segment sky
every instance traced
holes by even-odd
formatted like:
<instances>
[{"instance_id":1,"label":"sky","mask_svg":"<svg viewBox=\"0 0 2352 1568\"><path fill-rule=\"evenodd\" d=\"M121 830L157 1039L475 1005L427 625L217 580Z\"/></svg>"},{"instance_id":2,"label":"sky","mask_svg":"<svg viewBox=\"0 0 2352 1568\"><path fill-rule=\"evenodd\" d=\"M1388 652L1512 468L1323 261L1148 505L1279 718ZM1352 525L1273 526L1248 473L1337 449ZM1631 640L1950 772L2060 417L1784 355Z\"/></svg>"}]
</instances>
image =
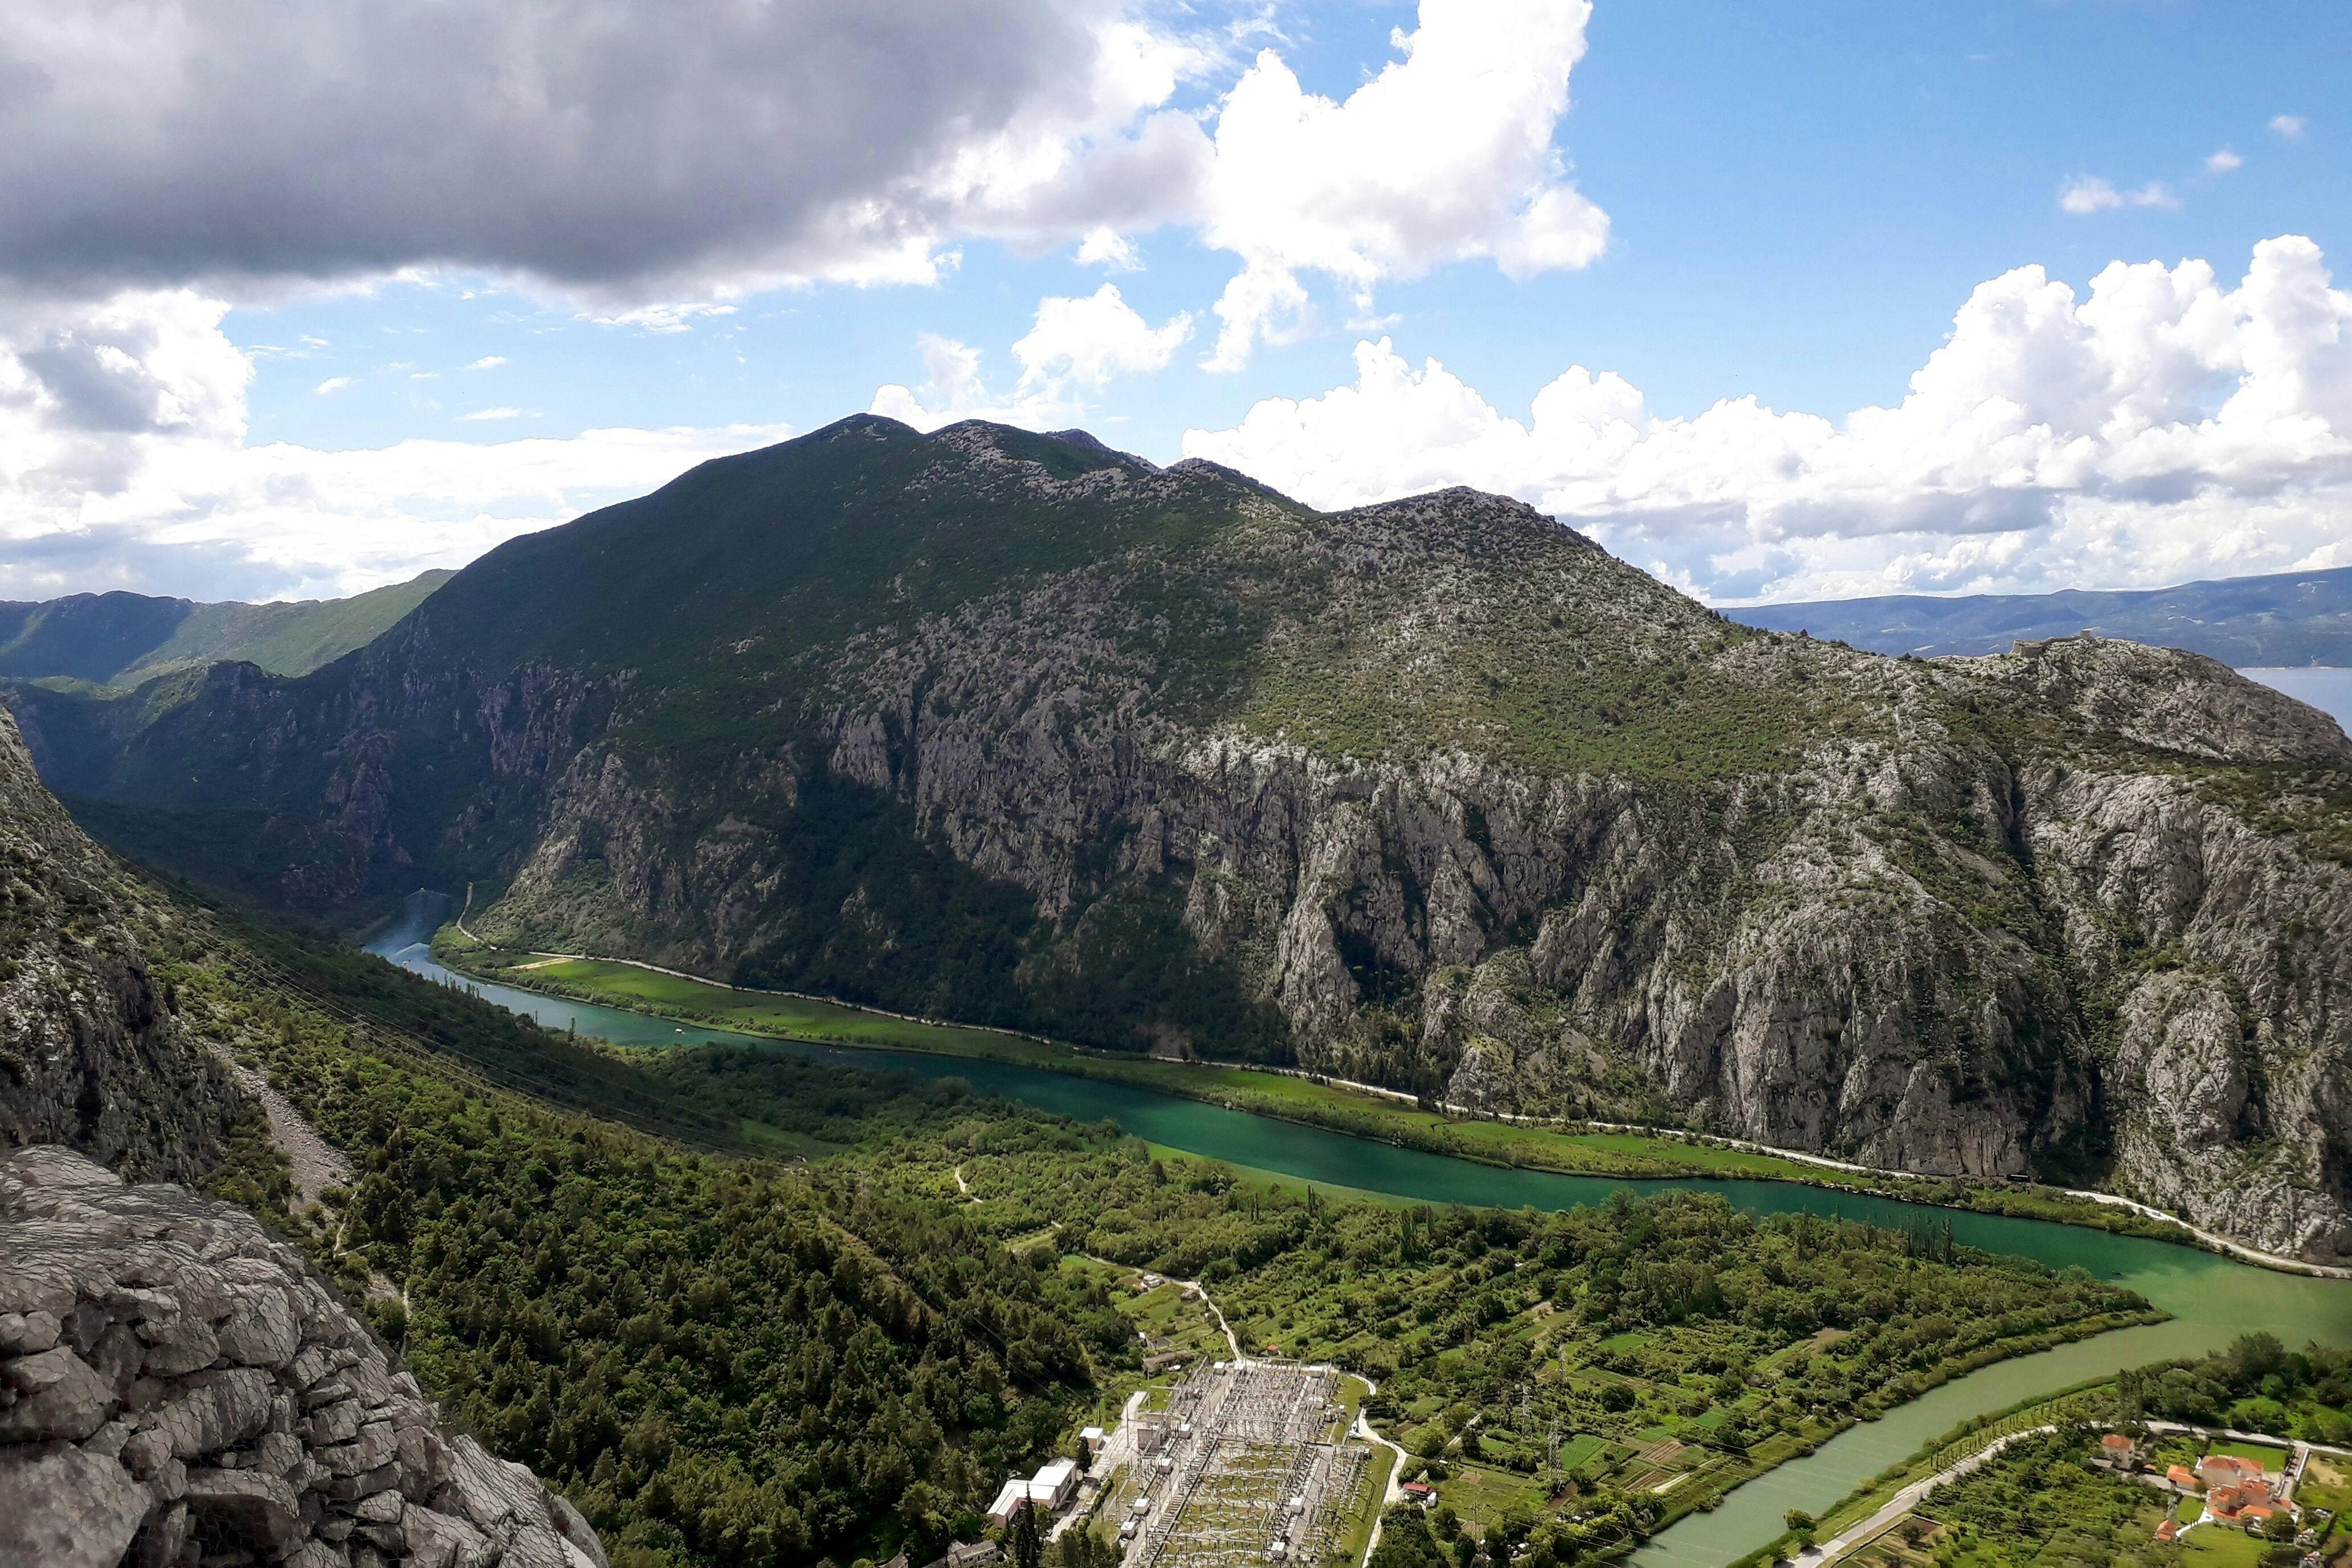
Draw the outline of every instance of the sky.
<instances>
[{"instance_id":1,"label":"sky","mask_svg":"<svg viewBox=\"0 0 2352 1568\"><path fill-rule=\"evenodd\" d=\"M967 416L1091 432L1155 461L1211 458L1329 509L1461 483L1517 495L1710 603L2137 585L2352 563L2352 297L2332 276L2352 247L2352 6L2156 0L1988 0L1966 6L1543 0L78 0L0 8L0 598L122 588L206 599L329 596L399 580L657 485L695 463L872 410L928 428Z\"/></svg>"}]
</instances>

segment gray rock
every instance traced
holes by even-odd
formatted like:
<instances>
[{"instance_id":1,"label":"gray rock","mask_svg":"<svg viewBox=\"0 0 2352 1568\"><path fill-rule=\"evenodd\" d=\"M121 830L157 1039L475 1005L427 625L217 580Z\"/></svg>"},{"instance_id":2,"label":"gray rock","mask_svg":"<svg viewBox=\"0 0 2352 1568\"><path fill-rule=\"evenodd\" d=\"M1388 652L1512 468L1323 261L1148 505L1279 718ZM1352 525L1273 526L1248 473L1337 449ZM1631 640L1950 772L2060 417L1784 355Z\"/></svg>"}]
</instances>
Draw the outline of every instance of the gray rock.
<instances>
[{"instance_id":1,"label":"gray rock","mask_svg":"<svg viewBox=\"0 0 2352 1568\"><path fill-rule=\"evenodd\" d=\"M38 1311L58 1319L72 1311L79 1299L70 1275L54 1268L27 1263L12 1271L0 1272L0 1309L24 1317Z\"/></svg>"},{"instance_id":2,"label":"gray rock","mask_svg":"<svg viewBox=\"0 0 2352 1568\"><path fill-rule=\"evenodd\" d=\"M112 1385L63 1345L5 1363L0 1373L18 1396L16 1403L0 1412L0 1443L20 1443L57 1438L79 1441L92 1436L106 1421L115 1403Z\"/></svg>"},{"instance_id":3,"label":"gray rock","mask_svg":"<svg viewBox=\"0 0 2352 1568\"><path fill-rule=\"evenodd\" d=\"M184 1498L188 1489L188 1467L177 1458L167 1458L155 1467L145 1479L150 1491L159 1500L169 1502Z\"/></svg>"},{"instance_id":4,"label":"gray rock","mask_svg":"<svg viewBox=\"0 0 2352 1568\"><path fill-rule=\"evenodd\" d=\"M555 1527L568 1543L580 1552L591 1568L609 1568L608 1559L599 1539L584 1517L566 1497L551 1489L547 1494L551 1517Z\"/></svg>"},{"instance_id":5,"label":"gray rock","mask_svg":"<svg viewBox=\"0 0 2352 1568\"><path fill-rule=\"evenodd\" d=\"M177 1563L193 1531L190 1511L184 1501L175 1501L152 1512L137 1538L131 1560L134 1568L171 1568Z\"/></svg>"},{"instance_id":6,"label":"gray rock","mask_svg":"<svg viewBox=\"0 0 2352 1568\"><path fill-rule=\"evenodd\" d=\"M547 1525L528 1524L520 1529L507 1544L499 1559L501 1568L576 1568L581 1559L566 1540Z\"/></svg>"},{"instance_id":7,"label":"gray rock","mask_svg":"<svg viewBox=\"0 0 2352 1568\"><path fill-rule=\"evenodd\" d=\"M76 1351L86 1357L90 1354L110 1324L110 1315L97 1300L82 1300L67 1317L61 1326L61 1338Z\"/></svg>"},{"instance_id":8,"label":"gray rock","mask_svg":"<svg viewBox=\"0 0 2352 1568\"><path fill-rule=\"evenodd\" d=\"M114 1460L61 1446L0 1449L0 1568L112 1568L123 1556L152 1505L150 1495Z\"/></svg>"},{"instance_id":9,"label":"gray rock","mask_svg":"<svg viewBox=\"0 0 2352 1568\"><path fill-rule=\"evenodd\" d=\"M460 1515L495 1536L522 1523L551 1524L546 1491L526 1468L494 1458L472 1436L460 1435L446 1445L447 1479L433 1500L436 1509Z\"/></svg>"},{"instance_id":10,"label":"gray rock","mask_svg":"<svg viewBox=\"0 0 2352 1568\"><path fill-rule=\"evenodd\" d=\"M470 1441L453 1450L412 1377L392 1375L378 1348L339 1307L310 1343L296 1340L324 1297L294 1254L237 1212L170 1188L126 1188L80 1159L34 1150L0 1159L0 1282L23 1296L73 1291L66 1300L14 1308L0 1326L18 1342L54 1342L0 1361L1 1472L75 1466L57 1507L131 1510L130 1557L123 1531L91 1534L113 1561L162 1567L200 1538L217 1559L345 1563L419 1561L488 1565L525 1532L543 1529L581 1563L593 1564L600 1550L577 1511L551 1500L527 1469L496 1460ZM172 1370L215 1345L225 1363ZM0 1483L0 1551L7 1545L8 1495ZM533 1534L517 1561L534 1561L547 1542ZM440 1511L421 1505L438 1493L448 1500Z\"/></svg>"},{"instance_id":11,"label":"gray rock","mask_svg":"<svg viewBox=\"0 0 2352 1568\"><path fill-rule=\"evenodd\" d=\"M209 1468L190 1471L185 1499L200 1530L208 1535L241 1541L251 1548L276 1558L290 1551L300 1538L298 1495L283 1479L256 1470Z\"/></svg>"},{"instance_id":12,"label":"gray rock","mask_svg":"<svg viewBox=\"0 0 2352 1568\"><path fill-rule=\"evenodd\" d=\"M177 1322L181 1312L180 1303L173 1295L158 1289L119 1286L106 1294L100 1303L112 1321L142 1324L170 1325Z\"/></svg>"},{"instance_id":13,"label":"gray rock","mask_svg":"<svg viewBox=\"0 0 2352 1568\"><path fill-rule=\"evenodd\" d=\"M323 1466L319 1467L320 1479L312 1481L329 1499L339 1501L349 1501L401 1486L402 1479L398 1463L388 1463L374 1469L352 1474L340 1474L327 1471Z\"/></svg>"},{"instance_id":14,"label":"gray rock","mask_svg":"<svg viewBox=\"0 0 2352 1568\"><path fill-rule=\"evenodd\" d=\"M357 1436L362 1414L362 1406L357 1400L345 1398L315 1410L300 1426L306 1439L315 1447L349 1442Z\"/></svg>"},{"instance_id":15,"label":"gray rock","mask_svg":"<svg viewBox=\"0 0 2352 1568\"><path fill-rule=\"evenodd\" d=\"M407 1554L408 1544L406 1531L399 1522L383 1524L357 1521L354 1527L355 1540L373 1546L396 1560Z\"/></svg>"},{"instance_id":16,"label":"gray rock","mask_svg":"<svg viewBox=\"0 0 2352 1568\"><path fill-rule=\"evenodd\" d=\"M130 1426L120 1420L110 1420L80 1446L84 1451L101 1457L119 1459L123 1449L132 1434Z\"/></svg>"},{"instance_id":17,"label":"gray rock","mask_svg":"<svg viewBox=\"0 0 2352 1568\"><path fill-rule=\"evenodd\" d=\"M279 1366L291 1360L301 1343L300 1328L282 1286L239 1287L237 1307L217 1331L220 1353L231 1362L246 1366Z\"/></svg>"},{"instance_id":18,"label":"gray rock","mask_svg":"<svg viewBox=\"0 0 2352 1568\"><path fill-rule=\"evenodd\" d=\"M58 1342L60 1331L59 1320L52 1313L37 1309L28 1313L0 1313L0 1356L16 1356L47 1350Z\"/></svg>"},{"instance_id":19,"label":"gray rock","mask_svg":"<svg viewBox=\"0 0 2352 1568\"><path fill-rule=\"evenodd\" d=\"M153 1471L174 1456L172 1433L159 1426L134 1433L126 1441L119 1459L134 1475L145 1480Z\"/></svg>"},{"instance_id":20,"label":"gray rock","mask_svg":"<svg viewBox=\"0 0 2352 1568\"><path fill-rule=\"evenodd\" d=\"M110 1326L99 1341L91 1358L93 1367L116 1391L118 1398L124 1397L145 1365L146 1349L131 1328L121 1323Z\"/></svg>"},{"instance_id":21,"label":"gray rock","mask_svg":"<svg viewBox=\"0 0 2352 1568\"><path fill-rule=\"evenodd\" d=\"M411 1563L416 1568L482 1568L493 1560L490 1540L467 1521L430 1509L411 1507L403 1521Z\"/></svg>"},{"instance_id":22,"label":"gray rock","mask_svg":"<svg viewBox=\"0 0 2352 1568\"><path fill-rule=\"evenodd\" d=\"M142 1362L142 1371L152 1376L169 1377L183 1375L212 1365L220 1356L218 1339L212 1326L200 1321L182 1320L159 1330L149 1344ZM158 1327L142 1323L142 1330Z\"/></svg>"},{"instance_id":23,"label":"gray rock","mask_svg":"<svg viewBox=\"0 0 2352 1568\"><path fill-rule=\"evenodd\" d=\"M361 1426L352 1441L315 1447L312 1456L332 1474L342 1476L373 1471L395 1458L398 1451L395 1432L389 1423L373 1422Z\"/></svg>"}]
</instances>

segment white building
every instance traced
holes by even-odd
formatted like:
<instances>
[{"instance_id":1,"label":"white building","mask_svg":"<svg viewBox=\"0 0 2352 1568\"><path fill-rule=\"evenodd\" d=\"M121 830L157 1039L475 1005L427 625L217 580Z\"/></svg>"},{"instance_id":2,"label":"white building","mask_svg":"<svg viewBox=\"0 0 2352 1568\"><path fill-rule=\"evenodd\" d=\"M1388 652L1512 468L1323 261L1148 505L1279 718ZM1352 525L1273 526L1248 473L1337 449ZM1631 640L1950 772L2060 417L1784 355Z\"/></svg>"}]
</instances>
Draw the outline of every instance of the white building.
<instances>
[{"instance_id":1,"label":"white building","mask_svg":"<svg viewBox=\"0 0 2352 1568\"><path fill-rule=\"evenodd\" d=\"M1058 1458L1043 1467L1033 1479L1024 1480L1017 1477L1007 1480L988 1509L988 1518L1000 1524L1005 1523L1018 1508L1031 1503L1050 1513L1065 1505L1077 1488L1080 1475L1076 1460Z\"/></svg>"}]
</instances>

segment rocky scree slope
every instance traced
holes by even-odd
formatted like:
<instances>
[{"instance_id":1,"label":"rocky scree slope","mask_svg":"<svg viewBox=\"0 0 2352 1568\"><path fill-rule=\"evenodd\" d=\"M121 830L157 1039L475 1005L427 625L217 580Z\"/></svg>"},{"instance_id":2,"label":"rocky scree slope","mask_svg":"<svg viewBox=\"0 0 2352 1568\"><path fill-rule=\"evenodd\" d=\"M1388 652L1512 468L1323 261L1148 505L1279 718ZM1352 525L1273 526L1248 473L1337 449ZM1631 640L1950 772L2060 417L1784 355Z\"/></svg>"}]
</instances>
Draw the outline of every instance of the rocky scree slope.
<instances>
[{"instance_id":1,"label":"rocky scree slope","mask_svg":"<svg viewBox=\"0 0 2352 1568\"><path fill-rule=\"evenodd\" d=\"M0 1565L58 1568L277 1563L302 1568L373 1568L373 1564L605 1568L604 1550L580 1514L521 1467L496 1460L469 1437L445 1436L412 1376L391 1369L377 1344L305 1269L293 1248L269 1238L247 1214L168 1185L131 1186L68 1150L38 1145L0 1162Z\"/></svg>"},{"instance_id":2,"label":"rocky scree slope","mask_svg":"<svg viewBox=\"0 0 2352 1568\"><path fill-rule=\"evenodd\" d=\"M2352 1247L2352 748L2324 717L2191 655L2076 639L1967 662L1896 659L1735 626L1517 502L1460 490L1326 516L1203 463L1160 468L1094 445L967 424L930 436L867 417L692 472L661 492L492 552L360 655L299 681L226 666L110 704L44 690L13 694L46 773L62 787L137 805L308 824L331 849L284 870L288 895L353 899L427 878L482 884L474 930L517 945L619 952L733 978L1054 1031L1116 1048L1273 1057L1496 1112L1653 1116L1914 1171L2101 1182L2266 1247L2331 1258Z\"/></svg>"}]
</instances>

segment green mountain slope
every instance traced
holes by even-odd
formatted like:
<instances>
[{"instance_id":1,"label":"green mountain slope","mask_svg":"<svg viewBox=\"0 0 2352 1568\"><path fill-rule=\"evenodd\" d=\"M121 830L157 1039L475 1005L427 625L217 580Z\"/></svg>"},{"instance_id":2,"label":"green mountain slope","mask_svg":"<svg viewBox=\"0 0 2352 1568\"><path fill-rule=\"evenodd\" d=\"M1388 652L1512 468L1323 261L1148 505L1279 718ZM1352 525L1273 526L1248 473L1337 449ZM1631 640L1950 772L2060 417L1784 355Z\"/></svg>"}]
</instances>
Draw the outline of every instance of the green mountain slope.
<instances>
[{"instance_id":1,"label":"green mountain slope","mask_svg":"<svg viewBox=\"0 0 2352 1568\"><path fill-rule=\"evenodd\" d=\"M2032 595L1890 596L1752 606L1731 612L1741 623L1772 630L1803 630L1878 652L1927 656L1990 654L2007 651L2012 640L2069 637L2086 628L2101 636L2189 649L2234 667L2352 666L2352 567L2187 584L2160 590L2108 592L2075 590Z\"/></svg>"},{"instance_id":2,"label":"green mountain slope","mask_svg":"<svg viewBox=\"0 0 2352 1568\"><path fill-rule=\"evenodd\" d=\"M370 642L456 574L437 569L404 583L339 600L251 604L226 602L206 604L122 593L73 595L52 601L0 604L0 675L29 679L58 678L128 688L170 671L222 661L246 661L281 676L306 674Z\"/></svg>"},{"instance_id":3,"label":"green mountain slope","mask_svg":"<svg viewBox=\"0 0 2352 1568\"><path fill-rule=\"evenodd\" d=\"M2331 721L2197 656L2088 639L1970 661L1892 658L1730 623L1518 503L1463 489L1324 515L1205 463L1160 469L1087 440L963 425L929 436L863 416L779 447L706 464L656 493L495 550L358 654L297 679L218 664L109 699L19 686L10 697L44 773L104 829L189 872L329 913L428 884L475 891L474 930L516 946L625 954L738 981L1057 1034L1110 1049L1265 1058L1411 1089L1475 1111L1659 1118L1914 1170L2097 1180L2283 1250L2352 1253L2352 746Z\"/></svg>"}]
</instances>

